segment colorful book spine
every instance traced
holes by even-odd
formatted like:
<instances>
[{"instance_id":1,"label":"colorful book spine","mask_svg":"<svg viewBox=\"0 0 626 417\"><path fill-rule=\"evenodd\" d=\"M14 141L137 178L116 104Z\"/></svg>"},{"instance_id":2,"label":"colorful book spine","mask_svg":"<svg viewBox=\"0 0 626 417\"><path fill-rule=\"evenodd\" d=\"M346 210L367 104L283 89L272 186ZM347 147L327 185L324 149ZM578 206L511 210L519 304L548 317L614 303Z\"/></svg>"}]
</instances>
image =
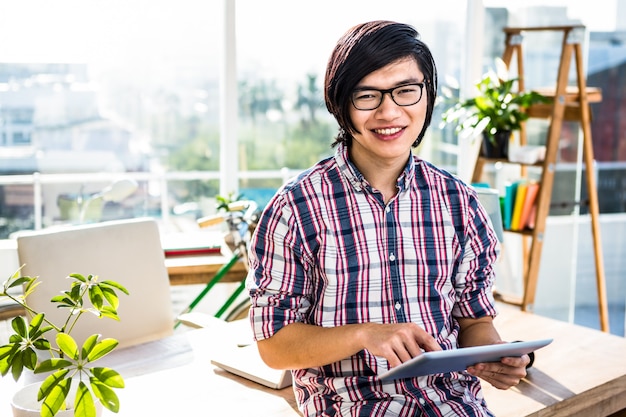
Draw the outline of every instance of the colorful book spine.
<instances>
[{"instance_id":1,"label":"colorful book spine","mask_svg":"<svg viewBox=\"0 0 626 417\"><path fill-rule=\"evenodd\" d=\"M534 226L534 222L532 228L530 225L531 214L536 208L536 199L539 189L539 184L535 181L531 181L527 186L525 199L520 218L519 225L519 230L523 230L528 228L532 229Z\"/></svg>"},{"instance_id":2,"label":"colorful book spine","mask_svg":"<svg viewBox=\"0 0 626 417\"><path fill-rule=\"evenodd\" d=\"M525 200L528 184L524 181L519 181L518 184L514 200L513 212L512 215L510 229L514 231L518 231L521 230L521 226L520 221Z\"/></svg>"},{"instance_id":3,"label":"colorful book spine","mask_svg":"<svg viewBox=\"0 0 626 417\"><path fill-rule=\"evenodd\" d=\"M505 188L503 216L503 225L505 230L511 230L511 222L514 204L516 191L518 184L517 182L511 182L513 183L506 184Z\"/></svg>"}]
</instances>

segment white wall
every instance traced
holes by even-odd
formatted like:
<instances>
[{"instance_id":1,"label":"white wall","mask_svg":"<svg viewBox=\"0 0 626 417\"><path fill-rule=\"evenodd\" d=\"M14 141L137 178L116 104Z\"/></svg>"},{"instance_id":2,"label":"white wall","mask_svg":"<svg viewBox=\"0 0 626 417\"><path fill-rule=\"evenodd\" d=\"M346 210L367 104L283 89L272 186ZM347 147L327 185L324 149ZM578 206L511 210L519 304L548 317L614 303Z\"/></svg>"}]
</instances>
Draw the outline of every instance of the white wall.
<instances>
[{"instance_id":1,"label":"white wall","mask_svg":"<svg viewBox=\"0 0 626 417\"><path fill-rule=\"evenodd\" d=\"M537 290L533 309L535 313L555 316L560 319L568 320L568 315L572 313L573 307L587 306L597 309L598 300L596 281L596 272L590 216L582 215L577 219L573 216L552 216L547 219ZM626 213L618 214L601 214L600 219L603 260L608 305L617 307L623 316L626 302L626 280L623 275L626 270ZM503 291L521 295L521 236L516 234L505 233L505 244L498 268L497 284Z\"/></svg>"}]
</instances>

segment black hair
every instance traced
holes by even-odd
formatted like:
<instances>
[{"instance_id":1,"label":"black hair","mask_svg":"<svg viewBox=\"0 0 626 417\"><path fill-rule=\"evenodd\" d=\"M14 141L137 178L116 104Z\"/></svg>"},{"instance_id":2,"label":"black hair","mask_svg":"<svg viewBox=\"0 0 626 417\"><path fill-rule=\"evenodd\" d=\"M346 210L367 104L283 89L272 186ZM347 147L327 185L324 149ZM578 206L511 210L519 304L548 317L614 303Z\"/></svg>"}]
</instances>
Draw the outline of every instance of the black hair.
<instances>
[{"instance_id":1,"label":"black hair","mask_svg":"<svg viewBox=\"0 0 626 417\"><path fill-rule=\"evenodd\" d=\"M437 72L434 60L428 46L419 39L419 33L410 25L384 20L365 22L352 27L338 41L329 59L326 70L324 91L326 107L339 123L339 132L332 146L344 141L350 147L354 133L359 133L350 119L351 96L355 87L367 75L394 62L408 57L415 60L424 76L425 87L427 95L427 108L424 126L413 144L414 148L420 144L427 128L430 124L435 103L437 87Z\"/></svg>"}]
</instances>

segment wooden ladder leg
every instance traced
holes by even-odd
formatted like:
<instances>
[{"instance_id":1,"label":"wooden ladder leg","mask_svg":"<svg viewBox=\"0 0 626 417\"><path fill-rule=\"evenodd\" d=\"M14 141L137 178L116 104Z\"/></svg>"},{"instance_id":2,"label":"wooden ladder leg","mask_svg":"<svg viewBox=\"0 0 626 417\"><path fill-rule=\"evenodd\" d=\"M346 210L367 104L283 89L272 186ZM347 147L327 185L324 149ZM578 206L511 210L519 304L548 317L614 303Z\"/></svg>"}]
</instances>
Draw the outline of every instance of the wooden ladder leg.
<instances>
[{"instance_id":1,"label":"wooden ladder leg","mask_svg":"<svg viewBox=\"0 0 626 417\"><path fill-rule=\"evenodd\" d=\"M601 330L605 332L609 332L608 306L605 279L599 218L599 208L595 175L594 170L594 162L592 138L590 123L591 119L588 100L587 101L585 77L582 70L582 49L580 44L575 44L575 51L581 118L581 125L583 133L583 151L586 170L586 176L589 199L589 211L591 218L591 223L593 239L596 271L596 283L600 321Z\"/></svg>"},{"instance_id":2,"label":"wooden ladder leg","mask_svg":"<svg viewBox=\"0 0 626 417\"><path fill-rule=\"evenodd\" d=\"M537 208L535 228L533 232L533 238L530 250L528 266L524 281L524 287L522 303L522 310L526 311L532 308L535 300L544 236L546 221L549 211L558 151L558 145L564 118L566 94L570 64L572 58L573 46L567 42L567 33L565 33L562 48L550 126L546 143L546 165L541 174L541 191L537 198Z\"/></svg>"}]
</instances>

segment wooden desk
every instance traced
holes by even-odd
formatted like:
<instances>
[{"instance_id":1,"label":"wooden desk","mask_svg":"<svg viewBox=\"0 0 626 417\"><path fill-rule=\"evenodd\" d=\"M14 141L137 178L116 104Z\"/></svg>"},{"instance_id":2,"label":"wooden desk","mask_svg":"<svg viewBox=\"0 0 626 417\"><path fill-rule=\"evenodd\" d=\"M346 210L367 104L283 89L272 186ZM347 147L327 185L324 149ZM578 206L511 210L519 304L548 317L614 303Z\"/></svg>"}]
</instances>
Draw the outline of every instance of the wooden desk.
<instances>
[{"instance_id":1,"label":"wooden desk","mask_svg":"<svg viewBox=\"0 0 626 417\"><path fill-rule=\"evenodd\" d=\"M164 260L168 271L171 285L205 284L211 281L220 268L230 260L230 259L222 255L205 255L201 256L179 256L169 257ZM240 259L233 266L220 282L238 282L243 280L246 275L246 267Z\"/></svg>"},{"instance_id":2,"label":"wooden desk","mask_svg":"<svg viewBox=\"0 0 626 417\"><path fill-rule=\"evenodd\" d=\"M169 338L139 346L116 350L99 362L99 365L112 367L121 373L125 380L126 388L116 391L120 399L120 412L116 414L104 409L103 417L174 416L185 416L192 417L226 415L236 417L302 417L297 409L291 388L274 390L228 373L210 364L211 335L203 329L178 333ZM16 384L11 378L0 378L0 416L11 415L10 398L20 384Z\"/></svg>"},{"instance_id":3,"label":"wooden desk","mask_svg":"<svg viewBox=\"0 0 626 417\"><path fill-rule=\"evenodd\" d=\"M588 328L559 321L524 312L514 306L498 304L501 313L496 319L496 325L503 339L511 341L550 338L554 339L552 344L536 352L536 360L527 377L519 386L506 391L498 390L483 382L486 402L498 417L540 416L586 417L593 416L626 416L626 339Z\"/></svg>"},{"instance_id":4,"label":"wooden desk","mask_svg":"<svg viewBox=\"0 0 626 417\"><path fill-rule=\"evenodd\" d=\"M598 331L526 313L510 305L498 305L502 313L496 320L500 333L506 340L554 338L553 344L538 351L535 364L524 381L518 387L502 392L483 382L486 400L497 417L544 416L581 417L626 416L626 339ZM210 363L213 336L205 330L181 332L173 337L146 345L113 352L113 357L102 365L111 366L123 374L127 387L118 391L122 408L119 414L105 413L106 417L177 415L193 416L216 415L226 412L228 416L289 417L300 416L291 389L273 390L233 375L214 367ZM17 385L10 378L1 378L0 383L0 416L10 413L9 400Z\"/></svg>"}]
</instances>

